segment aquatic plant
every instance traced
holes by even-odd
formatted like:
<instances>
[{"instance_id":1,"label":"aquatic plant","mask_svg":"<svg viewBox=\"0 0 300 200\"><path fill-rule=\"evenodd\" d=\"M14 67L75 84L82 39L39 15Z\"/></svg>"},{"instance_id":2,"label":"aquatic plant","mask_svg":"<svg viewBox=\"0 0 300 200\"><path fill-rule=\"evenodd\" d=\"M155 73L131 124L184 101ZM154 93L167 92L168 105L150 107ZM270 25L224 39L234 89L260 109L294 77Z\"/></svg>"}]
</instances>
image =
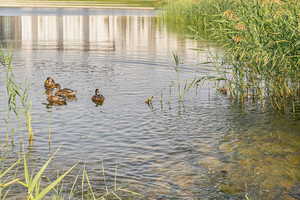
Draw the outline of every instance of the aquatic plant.
<instances>
[{"instance_id":1,"label":"aquatic plant","mask_svg":"<svg viewBox=\"0 0 300 200\"><path fill-rule=\"evenodd\" d=\"M15 78L13 73L12 58L12 54L5 54L4 51L0 51L0 62L2 66L6 68L6 88L8 96L8 105L9 111L13 111L16 115L18 115L17 110L17 96L21 96L20 93L20 88L18 84L16 83Z\"/></svg>"},{"instance_id":2,"label":"aquatic plant","mask_svg":"<svg viewBox=\"0 0 300 200\"><path fill-rule=\"evenodd\" d=\"M198 80L196 77L194 79L190 80L184 79L186 80L181 80L180 77L180 64L182 64L183 63L180 57L177 53L173 51L172 54L175 64L174 69L176 73L176 82L174 82L177 88L178 100L181 102L183 102L186 94L189 90L195 86Z\"/></svg>"},{"instance_id":3,"label":"aquatic plant","mask_svg":"<svg viewBox=\"0 0 300 200\"><path fill-rule=\"evenodd\" d=\"M19 97L22 107L21 111L22 110L24 114L26 121L26 126L28 133L28 139L30 144L32 143L34 135L33 132L31 122L32 119L31 114L31 102L29 99L29 88L28 84L23 88L19 85L15 79L14 73L13 72L12 57L12 53L5 53L4 51L0 51L0 64L6 68L6 86L8 97L8 105L9 111L13 111L17 117L18 115L18 111L19 111L17 102L17 98ZM8 119L9 117L9 113L8 114Z\"/></svg>"},{"instance_id":4,"label":"aquatic plant","mask_svg":"<svg viewBox=\"0 0 300 200\"><path fill-rule=\"evenodd\" d=\"M142 196L141 194L132 191L124 187L117 185L117 166L116 164L113 184L108 186L103 163L102 161L101 167L102 167L100 175L103 176L103 184L101 184L105 192L98 193L99 187L92 182L85 164L80 173L75 178L73 183L69 178L67 184L64 183L66 176L71 177L71 171L74 171L77 164L74 165L64 172L62 173L57 172L54 178L47 178L53 174L46 173L47 168L54 158L58 150L42 165L40 169L31 167L29 157L25 152L22 152L23 158L10 165L9 167L5 164L2 171L0 169L0 199L3 200L13 197L10 192L14 192L12 185L15 187L16 185L23 186L22 194L26 200L33 200L49 198L52 199L76 199L81 197L81 199L88 199L93 200L100 199L104 200L109 199L123 199L123 195L128 199L129 197ZM3 164L10 161L10 159L1 158L1 164ZM1 150L5 150L1 146Z\"/></svg>"},{"instance_id":5,"label":"aquatic plant","mask_svg":"<svg viewBox=\"0 0 300 200\"><path fill-rule=\"evenodd\" d=\"M187 0L182 1L169 1L165 8L165 20L179 29L184 29L196 39L204 39L214 41L222 46L225 51L224 59L226 64L227 72L219 75L226 80L225 84L231 99L238 102L243 103L250 99L257 101L268 102L272 105L274 109L284 112L295 111L294 106L299 104L300 94L300 62L299 55L300 43L299 24L300 18L299 14L300 6L300 2L293 0L281 1L251 0L247 1L239 0L203 0L199 1Z\"/></svg>"},{"instance_id":6,"label":"aquatic plant","mask_svg":"<svg viewBox=\"0 0 300 200\"><path fill-rule=\"evenodd\" d=\"M76 165L74 165L64 173L57 178L57 179L53 181L46 187L42 189L41 180L43 174L49 164L52 160L55 154L55 152L41 168L36 174L31 174L29 168L27 159L25 153L23 157L24 169L24 176L25 180L23 181L18 180L18 183L24 186L27 190L27 195L26 199L29 200L39 200L44 198L50 191L54 189L55 186L61 182L63 178L73 170Z\"/></svg>"},{"instance_id":7,"label":"aquatic plant","mask_svg":"<svg viewBox=\"0 0 300 200\"><path fill-rule=\"evenodd\" d=\"M123 198L117 193L121 192L125 193L124 192L128 195L137 196L143 196L140 194L123 187L119 187L117 184L117 165L115 168L115 173L113 186L110 188L107 184L104 166L102 160L101 165L101 176L102 174L105 189L105 193L103 194L97 194L93 188L93 186L90 180L90 175L89 177L88 171L85 166L83 167L81 179L81 198L84 199L90 199L94 200L98 199L101 200L112 199L116 199L120 200ZM76 182L79 178L79 176L77 176L73 185L70 193L69 198L72 198L74 195L74 188L76 184ZM84 186L86 185L87 187L87 192L85 192Z\"/></svg>"},{"instance_id":8,"label":"aquatic plant","mask_svg":"<svg viewBox=\"0 0 300 200\"><path fill-rule=\"evenodd\" d=\"M0 199L6 199L6 198L8 194L9 190L4 191L4 189L10 186L11 185L16 183L19 179L17 178L13 178L12 180L6 181L3 180L6 175L14 168L16 167L19 162L20 161L17 161L14 163L9 167L1 171L0 172Z\"/></svg>"},{"instance_id":9,"label":"aquatic plant","mask_svg":"<svg viewBox=\"0 0 300 200\"><path fill-rule=\"evenodd\" d=\"M34 134L32 128L31 122L32 118L31 113L31 108L32 104L30 100L29 99L29 95L28 91L29 89L28 85L23 91L22 95L21 96L21 102L23 107L23 111L25 116L26 122L26 126L28 133L28 139L30 144L32 144L34 136Z\"/></svg>"}]
</instances>

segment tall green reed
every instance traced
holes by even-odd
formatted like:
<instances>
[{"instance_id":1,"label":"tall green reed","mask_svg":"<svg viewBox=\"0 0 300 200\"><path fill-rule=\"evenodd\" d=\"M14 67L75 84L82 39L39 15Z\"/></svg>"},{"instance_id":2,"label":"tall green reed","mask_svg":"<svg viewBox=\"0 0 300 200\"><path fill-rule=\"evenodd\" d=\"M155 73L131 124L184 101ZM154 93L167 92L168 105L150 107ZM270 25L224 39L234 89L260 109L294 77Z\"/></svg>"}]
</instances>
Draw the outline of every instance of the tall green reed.
<instances>
[{"instance_id":1,"label":"tall green reed","mask_svg":"<svg viewBox=\"0 0 300 200\"><path fill-rule=\"evenodd\" d=\"M1 52L0 50L0 64L6 68L6 87L8 98L8 107L9 111L8 116L9 119L9 114L12 110L14 112L17 117L19 114L19 112L17 100L19 99L21 103L21 110L24 114L26 122L26 126L28 134L28 140L30 144L32 144L34 136L32 128L31 103L29 99L29 89L28 84L24 84L28 86L22 87L17 82L13 71L12 58L12 53L6 53L2 50Z\"/></svg>"},{"instance_id":2,"label":"tall green reed","mask_svg":"<svg viewBox=\"0 0 300 200\"><path fill-rule=\"evenodd\" d=\"M6 54L2 51L0 51L0 62L6 69L6 88L8 96L8 105L9 111L13 111L16 115L18 115L17 108L17 99L18 95L20 98L21 94L20 90L21 90L18 84L16 83L14 74L13 73L12 58L12 54Z\"/></svg>"},{"instance_id":3,"label":"tall green reed","mask_svg":"<svg viewBox=\"0 0 300 200\"><path fill-rule=\"evenodd\" d=\"M18 165L19 161L17 161L14 163L9 167L1 171L0 172L0 190L5 188L15 183L20 179L16 178L11 179L13 180L5 181L3 180L6 175L10 172L11 172L13 168L14 168ZM3 197L1 194L0 197ZM8 194L3 195L5 196Z\"/></svg>"},{"instance_id":4,"label":"tall green reed","mask_svg":"<svg viewBox=\"0 0 300 200\"><path fill-rule=\"evenodd\" d=\"M77 163L63 172L57 172L53 179L47 176L53 176L53 170L46 172L48 167L55 157L58 150L51 155L43 165L39 168L33 166L29 157L25 152L22 152L23 156L18 160L9 166L5 165L4 169L0 171L0 199L2 200L14 198L16 194L13 193L16 187L21 186L18 190L23 196L27 200L52 199L62 200L65 199L80 199L101 200L114 199L133 198L137 196L141 197L142 195L117 184L117 165L114 170L115 174L113 178L113 182L108 184L107 177L102 161L100 174L102 177L104 183L100 186L105 188L103 193L103 189L99 193L99 184L95 184L95 174L91 177L85 164L82 169L72 182L74 176L70 173L76 169L78 165ZM1 160L2 163L7 160ZM66 179L67 175L69 179Z\"/></svg>"},{"instance_id":5,"label":"tall green reed","mask_svg":"<svg viewBox=\"0 0 300 200\"><path fill-rule=\"evenodd\" d=\"M184 79L186 80L181 80L180 75L180 65L182 62L180 57L176 52L172 52L172 55L175 63L174 68L176 75L176 80L175 84L177 89L178 99L181 102L183 102L185 98L186 93L192 88L196 85L197 81L197 79L195 78L191 80Z\"/></svg>"},{"instance_id":6,"label":"tall green reed","mask_svg":"<svg viewBox=\"0 0 300 200\"><path fill-rule=\"evenodd\" d=\"M55 154L55 152L38 171L36 174L31 173L28 164L28 158L27 160L25 153L23 157L24 171L24 181L18 180L18 183L25 187L27 190L27 195L26 200L40 200L42 199L52 191L55 187L57 185L62 181L64 177L72 171L76 165L74 165L61 175L55 180L50 182L50 184L43 188L42 187L41 180L44 173L46 169L52 160Z\"/></svg>"},{"instance_id":7,"label":"tall green reed","mask_svg":"<svg viewBox=\"0 0 300 200\"><path fill-rule=\"evenodd\" d=\"M299 60L300 42L299 26L300 20L299 12L300 8L300 2L293 0L251 0L247 1L239 0L187 0L183 1L169 1L169 3L165 8L165 20L179 29L184 29L197 39L204 39L214 41L222 46L225 51L224 59L226 62L227 72L219 75L226 80L224 82L228 90L228 94L236 101L243 103L249 99L253 99L257 101L267 101L277 110L285 112L290 111L292 105L299 104L300 94L299 80L300 76L300 58Z\"/></svg>"}]
</instances>

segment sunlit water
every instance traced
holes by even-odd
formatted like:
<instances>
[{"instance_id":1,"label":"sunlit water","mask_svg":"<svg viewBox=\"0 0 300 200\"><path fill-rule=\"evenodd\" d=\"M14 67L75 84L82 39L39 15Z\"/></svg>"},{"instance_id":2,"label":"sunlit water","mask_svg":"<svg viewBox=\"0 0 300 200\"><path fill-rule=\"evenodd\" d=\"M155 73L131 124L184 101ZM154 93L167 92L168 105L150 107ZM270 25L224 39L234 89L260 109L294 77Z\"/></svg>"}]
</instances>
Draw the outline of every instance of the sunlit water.
<instances>
[{"instance_id":1,"label":"sunlit water","mask_svg":"<svg viewBox=\"0 0 300 200\"><path fill-rule=\"evenodd\" d=\"M228 98L216 93L213 84L204 84L187 92L183 102L179 102L177 88L178 82L182 85L204 75L215 73L214 66L207 63L212 55L221 53L220 49L203 42L197 42L168 30L158 17L156 11L115 10L12 9L0 9L0 39L3 46L13 51L14 72L17 82L30 87L30 96L32 103L32 124L35 135L33 144L29 149L23 116L18 120L5 121L7 114L7 100L5 82L5 69L1 67L0 92L0 102L2 143L13 140L5 136L7 128L10 132L15 128L13 139L16 145L11 152L18 152L20 143L24 143L26 150L37 163L41 163L47 159L50 153L60 148L50 168L49 174L55 174L55 170L62 170L79 162L78 170L86 165L92 181L96 183L96 190L100 191L104 189L101 163L103 160L107 181L106 185L111 186L116 175L117 183L143 195L142 199L244 199L246 194L254 199L292 199L297 197L297 186L299 181L300 145L299 126L297 122L267 112L257 111L255 106L246 110L232 103ZM77 90L77 100L70 102L66 106L48 107L43 82L47 76L51 76L63 86ZM106 99L103 106L96 107L91 100L95 88L99 88ZM181 62L178 75L174 69L173 51L180 56ZM147 106L144 102L149 96L154 96L153 107Z\"/></svg>"}]
</instances>

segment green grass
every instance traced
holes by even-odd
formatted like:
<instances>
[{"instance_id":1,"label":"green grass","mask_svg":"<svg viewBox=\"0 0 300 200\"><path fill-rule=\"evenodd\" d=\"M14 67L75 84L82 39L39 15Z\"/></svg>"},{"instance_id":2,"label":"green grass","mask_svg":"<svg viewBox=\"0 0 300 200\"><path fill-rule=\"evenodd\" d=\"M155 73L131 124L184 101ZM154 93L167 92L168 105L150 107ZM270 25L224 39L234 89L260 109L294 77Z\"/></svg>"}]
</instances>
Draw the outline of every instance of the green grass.
<instances>
[{"instance_id":1,"label":"green grass","mask_svg":"<svg viewBox=\"0 0 300 200\"><path fill-rule=\"evenodd\" d=\"M183 30L191 35L196 39L214 41L223 47L225 51L224 59L230 73L220 74L226 79L225 86L229 89L229 94L235 101L244 102L250 98L252 99L270 102L276 110L284 111L294 111L293 106L299 104L300 94L300 41L300 2L295 0L250 0L246 1L240 0L179 0L177 1L169 1L165 8L165 12L164 16L167 22L177 29Z\"/></svg>"}]
</instances>

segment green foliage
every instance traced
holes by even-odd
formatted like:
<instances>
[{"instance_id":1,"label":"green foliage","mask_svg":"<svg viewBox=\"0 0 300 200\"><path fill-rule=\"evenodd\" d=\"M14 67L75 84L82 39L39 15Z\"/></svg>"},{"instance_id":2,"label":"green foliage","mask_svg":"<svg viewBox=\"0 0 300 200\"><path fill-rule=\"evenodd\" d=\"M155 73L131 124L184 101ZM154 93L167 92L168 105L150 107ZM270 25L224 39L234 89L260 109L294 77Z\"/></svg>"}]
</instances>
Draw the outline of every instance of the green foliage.
<instances>
[{"instance_id":1,"label":"green foliage","mask_svg":"<svg viewBox=\"0 0 300 200\"><path fill-rule=\"evenodd\" d=\"M226 63L230 64L229 70L230 74L222 74L226 77L231 97L243 103L248 97L264 100L270 100L275 109L283 111L295 104L299 103L300 95L300 41L300 2L295 0L250 0L246 1L242 0L202 0L196 1L187 0L183 1L170 1L166 7L165 18L169 24L184 29L197 39L213 40L224 47Z\"/></svg>"},{"instance_id":2,"label":"green foliage","mask_svg":"<svg viewBox=\"0 0 300 200\"><path fill-rule=\"evenodd\" d=\"M20 90L21 90L18 84L16 83L15 78L13 73L12 58L12 54L6 54L2 51L0 51L0 62L2 66L6 68L6 86L8 97L8 105L9 111L13 111L16 115L18 115L17 108L17 97L22 95Z\"/></svg>"},{"instance_id":3,"label":"green foliage","mask_svg":"<svg viewBox=\"0 0 300 200\"><path fill-rule=\"evenodd\" d=\"M7 188L11 185L12 185L18 181L18 178L9 178L12 180L4 180L5 176L7 176L7 174L9 174L12 170L13 169L18 165L19 161L18 161L14 163L9 167L5 169L0 171L0 199L2 200L6 199L6 198L8 194L9 190L4 190Z\"/></svg>"},{"instance_id":4,"label":"green foliage","mask_svg":"<svg viewBox=\"0 0 300 200\"><path fill-rule=\"evenodd\" d=\"M19 179L14 179L9 181L3 182L2 181L2 180L6 174L7 175L14 167L15 169L16 165L20 162L18 161L16 162L6 169L2 171L0 171L0 188L5 188L14 183Z\"/></svg>"},{"instance_id":5,"label":"green foliage","mask_svg":"<svg viewBox=\"0 0 300 200\"><path fill-rule=\"evenodd\" d=\"M18 110L19 112L17 101L19 97L22 106L22 110L25 116L26 122L26 127L28 131L28 139L30 144L32 144L34 134L33 133L31 122L32 117L31 116L31 102L29 98L29 88L28 86L24 87L21 87L17 82L14 75L12 61L12 53L8 54L1 50L0 51L0 64L6 68L6 86L8 97L8 106L9 112L13 111L17 117L18 115Z\"/></svg>"},{"instance_id":6,"label":"green foliage","mask_svg":"<svg viewBox=\"0 0 300 200\"><path fill-rule=\"evenodd\" d=\"M70 173L76 165L75 165L68 170L54 181L52 182L46 187L42 189L41 183L41 179L44 172L51 161L53 159L54 155L48 159L48 160L42 167L35 175L30 173L30 171L25 154L23 159L24 163L24 175L25 181L18 181L20 184L24 186L27 190L27 200L40 200L42 199L54 189L56 185L60 183L66 175Z\"/></svg>"},{"instance_id":7,"label":"green foliage","mask_svg":"<svg viewBox=\"0 0 300 200\"><path fill-rule=\"evenodd\" d=\"M107 185L106 177L104 167L102 162L101 176L103 176L104 184L105 192L103 193L95 192L99 189L98 185L94 185L85 166L83 167L81 176L77 175L73 183L71 182L65 185L71 186L69 185L72 184L71 188L67 187L65 189L63 181L77 165L77 163L63 173L58 175L52 180L47 177L46 170L49 165L52 161L56 153L56 151L45 163L40 169L30 167L27 155L23 152L23 158L14 163L8 167L5 166L3 170L0 170L0 200L8 199L8 192L16 185L24 186L21 192L26 200L56 199L58 200L78 198L82 193L82 199L94 199L92 200L100 199L104 200L113 199L123 199L122 196L126 199L137 196L141 197L142 195L121 186L117 186L117 166L115 169L114 185ZM1 162L6 161L10 162L4 158ZM16 171L12 172L16 167ZM10 192L16 191L14 189ZM19 161L23 160L23 162Z\"/></svg>"},{"instance_id":8,"label":"green foliage","mask_svg":"<svg viewBox=\"0 0 300 200\"><path fill-rule=\"evenodd\" d=\"M175 64L174 69L176 73L176 82L173 83L173 84L177 90L178 98L179 101L182 102L184 101L185 96L190 90L191 89L195 87L199 81L195 78L191 80L181 80L180 77L180 64L182 64L181 58L180 57L176 52L172 52L172 54ZM162 97L161 100L162 102Z\"/></svg>"}]
</instances>

